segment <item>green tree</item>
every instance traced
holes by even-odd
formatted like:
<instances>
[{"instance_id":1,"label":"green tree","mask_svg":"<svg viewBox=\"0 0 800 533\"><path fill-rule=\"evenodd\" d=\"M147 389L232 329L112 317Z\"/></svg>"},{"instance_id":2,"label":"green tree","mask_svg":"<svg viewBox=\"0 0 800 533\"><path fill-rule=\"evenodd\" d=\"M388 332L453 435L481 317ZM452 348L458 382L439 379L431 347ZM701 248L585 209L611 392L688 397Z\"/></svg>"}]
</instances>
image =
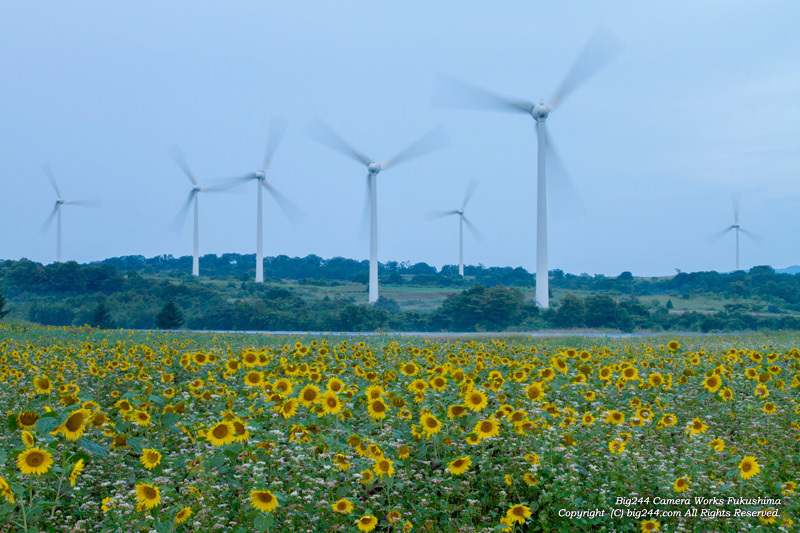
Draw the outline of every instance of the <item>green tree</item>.
<instances>
[{"instance_id":1,"label":"green tree","mask_svg":"<svg viewBox=\"0 0 800 533\"><path fill-rule=\"evenodd\" d=\"M115 326L109 310L105 300L101 300L95 308L89 323L90 326L100 329L113 329Z\"/></svg>"},{"instance_id":2,"label":"green tree","mask_svg":"<svg viewBox=\"0 0 800 533\"><path fill-rule=\"evenodd\" d=\"M157 315L155 320L156 326L160 329L178 329L184 322L184 315L182 311L174 301L170 300L165 304Z\"/></svg>"},{"instance_id":3,"label":"green tree","mask_svg":"<svg viewBox=\"0 0 800 533\"><path fill-rule=\"evenodd\" d=\"M560 306L556 310L554 318L554 322L557 327L566 328L573 328L585 326L586 308L582 299L572 294L567 294L562 301Z\"/></svg>"},{"instance_id":4,"label":"green tree","mask_svg":"<svg viewBox=\"0 0 800 533\"><path fill-rule=\"evenodd\" d=\"M0 319L4 318L10 311L11 310L5 309L6 303L7 303L6 299L2 293L0 293Z\"/></svg>"}]
</instances>

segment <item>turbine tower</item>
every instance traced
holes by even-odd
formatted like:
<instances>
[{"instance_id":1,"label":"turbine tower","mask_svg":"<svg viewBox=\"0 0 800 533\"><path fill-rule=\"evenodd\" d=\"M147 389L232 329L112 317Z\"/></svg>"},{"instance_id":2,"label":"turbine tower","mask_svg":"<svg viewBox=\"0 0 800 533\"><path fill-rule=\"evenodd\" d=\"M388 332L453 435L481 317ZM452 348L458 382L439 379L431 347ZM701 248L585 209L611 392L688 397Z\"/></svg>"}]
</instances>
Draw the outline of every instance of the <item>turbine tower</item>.
<instances>
[{"instance_id":1,"label":"turbine tower","mask_svg":"<svg viewBox=\"0 0 800 533\"><path fill-rule=\"evenodd\" d=\"M272 186L266 178L266 174L275 151L282 138L286 128L286 122L277 118L272 119L264 162L260 170L233 179L232 183L236 185L255 180L257 184L257 220L256 267L255 282L260 283L264 282L263 263L263 223L262 188L269 192L287 217L295 224L303 216L298 208Z\"/></svg>"},{"instance_id":2,"label":"turbine tower","mask_svg":"<svg viewBox=\"0 0 800 533\"><path fill-rule=\"evenodd\" d=\"M736 271L740 271L740 233L747 236L756 243L760 243L761 237L741 227L739 221L739 216L740 198L738 194L734 194L732 198L733 204L733 208L734 220L733 224L713 235L709 239L710 244L712 244L720 239L725 235L731 231L735 231L735 259Z\"/></svg>"},{"instance_id":3,"label":"turbine tower","mask_svg":"<svg viewBox=\"0 0 800 533\"><path fill-rule=\"evenodd\" d=\"M480 240L482 236L475 226L465 217L465 209L477 185L474 181L469 183L464 199L460 208L455 210L435 212L430 214L428 218L433 219L455 215L459 215L459 275L464 277L464 268L463 251L464 247L463 230L465 224L476 239Z\"/></svg>"},{"instance_id":4,"label":"turbine tower","mask_svg":"<svg viewBox=\"0 0 800 533\"><path fill-rule=\"evenodd\" d=\"M377 163L372 159L355 149L345 141L328 126L319 120L315 120L309 127L307 133L313 139L366 166L368 171L367 178L367 200L369 208L370 234L369 298L369 303L375 303L378 299L377 222L377 175L393 166L427 154L443 147L446 143L446 137L441 127L430 132L405 149L383 163Z\"/></svg>"},{"instance_id":5,"label":"turbine tower","mask_svg":"<svg viewBox=\"0 0 800 533\"><path fill-rule=\"evenodd\" d=\"M440 85L443 89L435 100L444 105L462 107L475 107L497 111L520 113L530 115L536 122L538 140L537 191L537 228L536 304L542 308L549 308L549 290L548 267L546 153L548 149L546 122L551 112L557 109L564 99L618 54L621 48L617 40L606 31L598 30L587 44L550 100L546 103L542 100L537 104L524 100L507 98L451 78L441 80Z\"/></svg>"},{"instance_id":6,"label":"turbine tower","mask_svg":"<svg viewBox=\"0 0 800 533\"><path fill-rule=\"evenodd\" d=\"M187 199L180 210L173 223L174 227L183 222L189 209L193 203L194 218L192 276L199 276L199 194L202 192L220 192L228 187L220 186L205 187L200 186L190 169L182 153L178 147L174 147L171 151L172 157L190 181L192 186Z\"/></svg>"},{"instance_id":7,"label":"turbine tower","mask_svg":"<svg viewBox=\"0 0 800 533\"><path fill-rule=\"evenodd\" d=\"M57 196L53 209L48 217L45 221L42 227L42 232L46 232L49 228L54 218L57 218L57 233L56 256L56 262L61 262L61 250L62 218L61 213L63 205L74 205L88 207L98 207L99 203L95 200L68 200L64 199L49 165L45 165L44 170L47 177L55 191Z\"/></svg>"}]
</instances>

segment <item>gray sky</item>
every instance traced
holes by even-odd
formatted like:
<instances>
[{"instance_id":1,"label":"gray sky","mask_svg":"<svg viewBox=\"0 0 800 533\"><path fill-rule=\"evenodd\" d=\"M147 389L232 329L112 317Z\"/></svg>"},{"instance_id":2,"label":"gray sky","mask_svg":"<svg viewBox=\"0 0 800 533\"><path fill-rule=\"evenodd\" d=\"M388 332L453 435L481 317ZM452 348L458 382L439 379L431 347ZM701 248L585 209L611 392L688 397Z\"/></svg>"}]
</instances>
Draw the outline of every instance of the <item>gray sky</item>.
<instances>
[{"instance_id":1,"label":"gray sky","mask_svg":"<svg viewBox=\"0 0 800 533\"><path fill-rule=\"evenodd\" d=\"M379 260L424 261L437 266L457 263L457 218L426 221L425 212L459 207L470 177L480 182L466 213L486 238L481 242L465 237L465 262L535 269L535 123L529 116L436 108L430 104L438 72L447 74L505 95L547 101L597 26L605 25L626 45L621 55L572 94L548 119L548 129L585 207L583 211L551 181L549 200L550 267L573 273L659 275L685 271L734 269L734 235L708 246L707 237L732 223L731 193L741 193L741 226L765 237L761 245L742 239L742 267L800 265L800 38L797 33L800 5L797 1L405 2L202 2L162 2L9 2L4 5L0 28L0 195L4 200L0 215L0 258L28 258L46 263L55 260L55 224L44 236L38 231L56 199L41 166L50 162L65 198L103 200L100 211L66 205L63 217L63 260L91 261L117 255L191 255L191 217L177 233L168 229L191 187L166 150L177 141L201 184L257 170L263 158L271 114L287 118L290 126L272 162L271 183L306 212L306 220L295 228L265 197L265 255L368 258L367 240L359 237L366 180L364 168L311 140L303 134L311 118L320 117L360 150L381 162L440 123L451 138L447 149L392 169L378 176ZM200 195L200 253L255 252L256 185L252 182L235 193Z\"/></svg>"}]
</instances>

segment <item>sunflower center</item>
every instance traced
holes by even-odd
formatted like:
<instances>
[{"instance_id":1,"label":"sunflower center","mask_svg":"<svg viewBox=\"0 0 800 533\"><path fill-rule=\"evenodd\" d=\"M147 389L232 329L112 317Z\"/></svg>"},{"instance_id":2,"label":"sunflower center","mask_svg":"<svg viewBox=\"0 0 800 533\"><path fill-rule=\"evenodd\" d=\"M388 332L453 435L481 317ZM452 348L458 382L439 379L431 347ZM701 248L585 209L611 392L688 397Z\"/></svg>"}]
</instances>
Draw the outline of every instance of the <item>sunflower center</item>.
<instances>
[{"instance_id":1,"label":"sunflower center","mask_svg":"<svg viewBox=\"0 0 800 533\"><path fill-rule=\"evenodd\" d=\"M45 379L41 379L39 382L39 387L43 389L48 389L50 388L50 384L49 380Z\"/></svg>"},{"instance_id":2,"label":"sunflower center","mask_svg":"<svg viewBox=\"0 0 800 533\"><path fill-rule=\"evenodd\" d=\"M39 452L33 452L28 454L26 458L26 464L31 467L37 467L44 462L44 456Z\"/></svg>"},{"instance_id":3,"label":"sunflower center","mask_svg":"<svg viewBox=\"0 0 800 533\"><path fill-rule=\"evenodd\" d=\"M382 471L389 471L390 467L390 465L387 460L386 462L385 460L379 462L379 469Z\"/></svg>"},{"instance_id":4,"label":"sunflower center","mask_svg":"<svg viewBox=\"0 0 800 533\"><path fill-rule=\"evenodd\" d=\"M147 500L152 500L157 498L157 494L156 490L152 487L148 486L143 487L143 492Z\"/></svg>"},{"instance_id":5,"label":"sunflower center","mask_svg":"<svg viewBox=\"0 0 800 533\"><path fill-rule=\"evenodd\" d=\"M438 421L434 418L431 417L431 418L426 419L426 426L431 427L429 428L434 428L438 426Z\"/></svg>"},{"instance_id":6,"label":"sunflower center","mask_svg":"<svg viewBox=\"0 0 800 533\"><path fill-rule=\"evenodd\" d=\"M464 462L462 459L457 459L453 464L453 468L460 468L463 466Z\"/></svg>"},{"instance_id":7,"label":"sunflower center","mask_svg":"<svg viewBox=\"0 0 800 533\"><path fill-rule=\"evenodd\" d=\"M485 421L481 423L480 428L481 432L486 433L490 433L493 429L493 425L491 422Z\"/></svg>"},{"instance_id":8,"label":"sunflower center","mask_svg":"<svg viewBox=\"0 0 800 533\"><path fill-rule=\"evenodd\" d=\"M304 392L303 396L304 400L308 401L312 401L316 399L316 393L313 389L309 389Z\"/></svg>"},{"instance_id":9,"label":"sunflower center","mask_svg":"<svg viewBox=\"0 0 800 533\"><path fill-rule=\"evenodd\" d=\"M258 494L258 499L262 502L267 504L272 502L273 498L273 497L270 493L266 492L262 492Z\"/></svg>"},{"instance_id":10,"label":"sunflower center","mask_svg":"<svg viewBox=\"0 0 800 533\"><path fill-rule=\"evenodd\" d=\"M379 412L383 412L385 411L385 407L383 403L379 401L375 401L377 402L374 402L372 407L374 411Z\"/></svg>"},{"instance_id":11,"label":"sunflower center","mask_svg":"<svg viewBox=\"0 0 800 533\"><path fill-rule=\"evenodd\" d=\"M338 405L338 401L335 398L331 397L327 399L327 405L332 408L336 407Z\"/></svg>"},{"instance_id":12,"label":"sunflower center","mask_svg":"<svg viewBox=\"0 0 800 533\"><path fill-rule=\"evenodd\" d=\"M30 412L25 412L20 415L20 422L24 425L33 425L38 419L38 415L34 413Z\"/></svg>"},{"instance_id":13,"label":"sunflower center","mask_svg":"<svg viewBox=\"0 0 800 533\"><path fill-rule=\"evenodd\" d=\"M347 509L347 504L344 502L340 502L337 504L337 508L339 511L343 511Z\"/></svg>"},{"instance_id":14,"label":"sunflower center","mask_svg":"<svg viewBox=\"0 0 800 533\"><path fill-rule=\"evenodd\" d=\"M218 439L223 439L228 436L228 428L225 424L221 424L217 426L212 430L212 435Z\"/></svg>"},{"instance_id":15,"label":"sunflower center","mask_svg":"<svg viewBox=\"0 0 800 533\"><path fill-rule=\"evenodd\" d=\"M748 462L744 462L742 466L742 471L747 472L748 472L752 469L752 465Z\"/></svg>"},{"instance_id":16,"label":"sunflower center","mask_svg":"<svg viewBox=\"0 0 800 533\"><path fill-rule=\"evenodd\" d=\"M82 413L75 413L69 417L65 423L65 426L69 431L74 432L78 431L83 425L84 419Z\"/></svg>"},{"instance_id":17,"label":"sunflower center","mask_svg":"<svg viewBox=\"0 0 800 533\"><path fill-rule=\"evenodd\" d=\"M523 516L524 514L524 510L520 507L514 507L512 511L515 516Z\"/></svg>"},{"instance_id":18,"label":"sunflower center","mask_svg":"<svg viewBox=\"0 0 800 533\"><path fill-rule=\"evenodd\" d=\"M148 452L147 458L149 462L154 463L158 461L159 457L157 453L153 452Z\"/></svg>"}]
</instances>

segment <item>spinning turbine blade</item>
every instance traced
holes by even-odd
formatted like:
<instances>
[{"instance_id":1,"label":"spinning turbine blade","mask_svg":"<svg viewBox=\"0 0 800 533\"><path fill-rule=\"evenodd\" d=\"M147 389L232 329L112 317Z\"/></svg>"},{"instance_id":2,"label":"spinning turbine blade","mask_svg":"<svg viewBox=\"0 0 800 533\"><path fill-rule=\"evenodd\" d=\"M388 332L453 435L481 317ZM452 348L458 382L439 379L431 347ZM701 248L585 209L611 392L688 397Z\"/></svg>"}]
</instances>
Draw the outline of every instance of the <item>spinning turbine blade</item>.
<instances>
[{"instance_id":1,"label":"spinning turbine blade","mask_svg":"<svg viewBox=\"0 0 800 533\"><path fill-rule=\"evenodd\" d=\"M739 222L740 199L740 195L736 193L732 195L732 200L734 216L734 224L738 224Z\"/></svg>"},{"instance_id":2,"label":"spinning turbine blade","mask_svg":"<svg viewBox=\"0 0 800 533\"><path fill-rule=\"evenodd\" d=\"M192 190L189 194L187 199L175 217L169 227L174 231L178 231L182 226L185 222L186 217L191 206L196 192Z\"/></svg>"},{"instance_id":3,"label":"spinning turbine blade","mask_svg":"<svg viewBox=\"0 0 800 533\"><path fill-rule=\"evenodd\" d=\"M547 171L555 198L559 204L563 204L561 211L568 213L577 213L581 214L585 212L585 206L579 193L568 173L565 166L556 149L553 137L552 130L548 130L546 144L546 159ZM537 121L537 135L539 124Z\"/></svg>"},{"instance_id":4,"label":"spinning turbine blade","mask_svg":"<svg viewBox=\"0 0 800 533\"><path fill-rule=\"evenodd\" d=\"M740 228L739 229L740 232L745 235L758 244L763 244L764 239L763 236L759 235L747 230Z\"/></svg>"},{"instance_id":5,"label":"spinning turbine blade","mask_svg":"<svg viewBox=\"0 0 800 533\"><path fill-rule=\"evenodd\" d=\"M80 200L74 201L70 200L64 202L64 205L74 205L96 209L101 208L102 204L99 200Z\"/></svg>"},{"instance_id":6,"label":"spinning turbine blade","mask_svg":"<svg viewBox=\"0 0 800 533\"><path fill-rule=\"evenodd\" d=\"M440 149L447 145L447 137L445 133L444 128L440 126L419 139L411 145L388 160L381 164L381 170L386 170L393 166L430 153Z\"/></svg>"},{"instance_id":7,"label":"spinning turbine blade","mask_svg":"<svg viewBox=\"0 0 800 533\"><path fill-rule=\"evenodd\" d=\"M173 159L176 163L183 171L193 185L197 186L198 184L190 169L180 148L176 145L171 148L170 153Z\"/></svg>"},{"instance_id":8,"label":"spinning turbine blade","mask_svg":"<svg viewBox=\"0 0 800 533\"><path fill-rule=\"evenodd\" d=\"M42 235L47 232L52 223L52 222L56 215L58 210L58 204L55 204L52 210L39 230Z\"/></svg>"},{"instance_id":9,"label":"spinning turbine blade","mask_svg":"<svg viewBox=\"0 0 800 533\"><path fill-rule=\"evenodd\" d=\"M57 184L51 168L48 163L44 167L44 171L48 179L53 187L59 198L62 198L62 195Z\"/></svg>"},{"instance_id":10,"label":"spinning turbine blade","mask_svg":"<svg viewBox=\"0 0 800 533\"><path fill-rule=\"evenodd\" d=\"M726 234L730 231L735 229L734 224L708 237L708 241L709 245L713 244L723 237Z\"/></svg>"},{"instance_id":11,"label":"spinning turbine blade","mask_svg":"<svg viewBox=\"0 0 800 533\"><path fill-rule=\"evenodd\" d=\"M547 104L551 111L556 109L561 101L600 70L620 53L622 49L622 44L610 31L601 27L594 34L587 43L567 74L556 92Z\"/></svg>"},{"instance_id":12,"label":"spinning turbine blade","mask_svg":"<svg viewBox=\"0 0 800 533\"><path fill-rule=\"evenodd\" d=\"M431 220L442 218L444 217L458 214L460 212L457 210L451 210L447 211L435 211L426 213L426 219Z\"/></svg>"},{"instance_id":13,"label":"spinning turbine blade","mask_svg":"<svg viewBox=\"0 0 800 533\"><path fill-rule=\"evenodd\" d=\"M470 180L461 208L462 212L465 209L478 184L475 180Z\"/></svg>"},{"instance_id":14,"label":"spinning turbine blade","mask_svg":"<svg viewBox=\"0 0 800 533\"><path fill-rule=\"evenodd\" d=\"M530 114L534 106L531 101L510 98L496 94L451 77L440 74L437 79L436 87L433 98L433 104L442 107L452 107L473 108L494 111L522 113Z\"/></svg>"},{"instance_id":15,"label":"spinning turbine blade","mask_svg":"<svg viewBox=\"0 0 800 533\"><path fill-rule=\"evenodd\" d=\"M265 181L262 181L262 184L265 189L270 192L279 207L292 224L297 224L302 221L305 216L302 210L298 207L286 197L275 189L272 185Z\"/></svg>"},{"instance_id":16,"label":"spinning turbine blade","mask_svg":"<svg viewBox=\"0 0 800 533\"><path fill-rule=\"evenodd\" d=\"M306 133L309 137L326 146L341 153L346 156L359 162L368 165L373 162L370 158L358 151L354 148L336 133L326 124L319 119L315 119L308 127Z\"/></svg>"},{"instance_id":17,"label":"spinning turbine blade","mask_svg":"<svg viewBox=\"0 0 800 533\"><path fill-rule=\"evenodd\" d=\"M477 241L482 241L484 238L483 234L469 221L466 217L462 216L462 220L473 236Z\"/></svg>"},{"instance_id":18,"label":"spinning turbine blade","mask_svg":"<svg viewBox=\"0 0 800 533\"><path fill-rule=\"evenodd\" d=\"M271 120L270 131L262 171L266 171L277 148L281 141L287 127L287 123L284 119L273 117Z\"/></svg>"}]
</instances>

